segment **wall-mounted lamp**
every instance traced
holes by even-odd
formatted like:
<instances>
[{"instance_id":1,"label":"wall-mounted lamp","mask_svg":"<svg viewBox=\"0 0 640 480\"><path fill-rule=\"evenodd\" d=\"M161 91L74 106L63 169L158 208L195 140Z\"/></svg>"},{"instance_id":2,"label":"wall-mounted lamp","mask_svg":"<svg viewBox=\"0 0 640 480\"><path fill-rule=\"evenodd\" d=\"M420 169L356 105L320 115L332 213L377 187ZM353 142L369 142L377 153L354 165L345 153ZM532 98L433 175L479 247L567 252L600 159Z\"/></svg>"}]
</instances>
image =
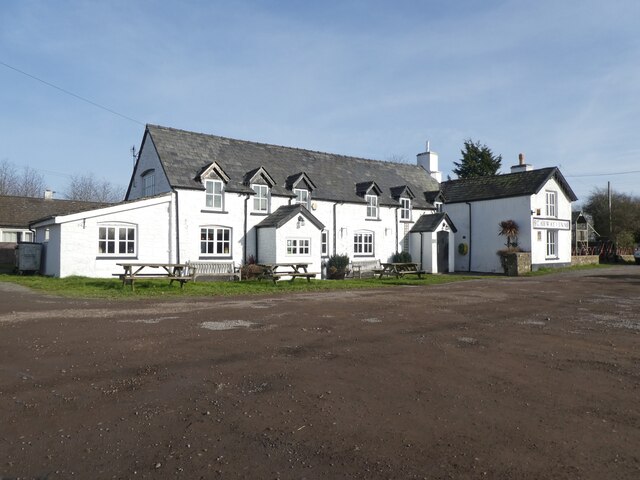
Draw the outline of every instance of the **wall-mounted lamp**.
<instances>
[{"instance_id":1,"label":"wall-mounted lamp","mask_svg":"<svg viewBox=\"0 0 640 480\"><path fill-rule=\"evenodd\" d=\"M305 221L302 215L300 215L297 220L297 224L296 224L298 229L305 226Z\"/></svg>"}]
</instances>

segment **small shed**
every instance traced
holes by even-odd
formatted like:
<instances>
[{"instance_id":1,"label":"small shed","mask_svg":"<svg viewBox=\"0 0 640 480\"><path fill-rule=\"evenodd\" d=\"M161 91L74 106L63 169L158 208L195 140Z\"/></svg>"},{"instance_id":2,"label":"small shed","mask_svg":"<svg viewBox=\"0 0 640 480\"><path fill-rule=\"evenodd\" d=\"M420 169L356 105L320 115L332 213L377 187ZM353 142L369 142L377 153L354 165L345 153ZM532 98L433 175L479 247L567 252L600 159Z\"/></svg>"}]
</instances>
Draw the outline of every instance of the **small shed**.
<instances>
[{"instance_id":1,"label":"small shed","mask_svg":"<svg viewBox=\"0 0 640 480\"><path fill-rule=\"evenodd\" d=\"M429 273L440 273L453 272L455 263L454 240L454 235L457 230L454 224L446 213L424 214L417 221L409 233L410 235L411 255L414 260L418 259L421 264L421 269Z\"/></svg>"}]
</instances>

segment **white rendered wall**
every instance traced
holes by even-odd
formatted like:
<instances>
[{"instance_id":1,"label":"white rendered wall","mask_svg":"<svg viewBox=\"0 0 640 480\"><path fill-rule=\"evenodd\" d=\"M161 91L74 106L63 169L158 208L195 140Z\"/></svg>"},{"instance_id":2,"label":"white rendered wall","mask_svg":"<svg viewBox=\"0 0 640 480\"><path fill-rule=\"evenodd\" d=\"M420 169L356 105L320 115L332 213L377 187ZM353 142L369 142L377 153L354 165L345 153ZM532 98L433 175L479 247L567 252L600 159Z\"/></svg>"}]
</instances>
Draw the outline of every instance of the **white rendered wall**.
<instances>
[{"instance_id":1,"label":"white rendered wall","mask_svg":"<svg viewBox=\"0 0 640 480\"><path fill-rule=\"evenodd\" d=\"M52 276L59 276L60 264L60 225L51 225L46 227L41 227L36 229L36 242L43 243L43 252L44 260L41 271L43 275ZM49 237L48 241L45 241L45 235L47 227L49 230Z\"/></svg>"},{"instance_id":2,"label":"white rendered wall","mask_svg":"<svg viewBox=\"0 0 640 480\"><path fill-rule=\"evenodd\" d=\"M59 224L40 226L38 230L50 229L49 240L47 247L46 274L62 277L73 275L92 277L112 277L112 273L118 273L123 270L116 263L129 262L171 262L170 241L171 195L146 201L120 205L56 218ZM115 256L100 254L98 250L99 227L109 225L131 225L136 227L136 254L132 256ZM59 263L56 269L56 252L59 252ZM60 240L57 244L58 231Z\"/></svg>"},{"instance_id":3,"label":"white rendered wall","mask_svg":"<svg viewBox=\"0 0 640 480\"><path fill-rule=\"evenodd\" d=\"M500 230L499 223L504 220L513 220L520 226L520 233L518 239L519 247L526 251L531 250L531 200L529 196L471 202L471 229L469 225L469 207L466 203L446 204L443 207L457 228L453 244L449 247L454 249L455 269L459 271L469 271L469 258L471 258L471 271L486 272L499 272L503 271L497 251L506 248L506 237L498 235ZM463 242L469 244L469 253L463 256L458 253L458 245Z\"/></svg>"},{"instance_id":4,"label":"white rendered wall","mask_svg":"<svg viewBox=\"0 0 640 480\"><path fill-rule=\"evenodd\" d=\"M258 254L256 258L258 263L277 263L277 245L276 228L260 228L258 235Z\"/></svg>"},{"instance_id":5,"label":"white rendered wall","mask_svg":"<svg viewBox=\"0 0 640 480\"><path fill-rule=\"evenodd\" d=\"M317 273L321 272L321 239L320 230L308 220L304 221L304 226L298 228L297 223L297 216L296 216L276 230L275 238L276 258L276 263L293 263L297 262L304 263L309 263L308 271ZM292 255L287 253L287 239L310 239L310 247L308 255Z\"/></svg>"}]
</instances>

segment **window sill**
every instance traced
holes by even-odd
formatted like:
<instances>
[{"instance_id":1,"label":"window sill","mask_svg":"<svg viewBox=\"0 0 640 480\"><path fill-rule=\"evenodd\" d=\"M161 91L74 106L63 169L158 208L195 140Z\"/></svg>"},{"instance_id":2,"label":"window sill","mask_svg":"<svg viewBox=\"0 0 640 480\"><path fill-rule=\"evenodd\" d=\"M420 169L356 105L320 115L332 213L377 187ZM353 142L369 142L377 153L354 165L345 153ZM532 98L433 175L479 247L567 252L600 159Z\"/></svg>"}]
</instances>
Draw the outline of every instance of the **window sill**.
<instances>
[{"instance_id":1,"label":"window sill","mask_svg":"<svg viewBox=\"0 0 640 480\"><path fill-rule=\"evenodd\" d=\"M233 259L231 255L230 255L224 254L226 255L216 256L209 255L209 256L203 255L205 256L201 255L197 258L200 260L231 260Z\"/></svg>"},{"instance_id":2,"label":"window sill","mask_svg":"<svg viewBox=\"0 0 640 480\"><path fill-rule=\"evenodd\" d=\"M379 222L382 220L378 218L365 218L365 221L370 221Z\"/></svg>"},{"instance_id":3,"label":"window sill","mask_svg":"<svg viewBox=\"0 0 640 480\"><path fill-rule=\"evenodd\" d=\"M136 260L139 258L135 255L131 256L115 255L98 255L97 257L96 255L96 260Z\"/></svg>"},{"instance_id":4,"label":"window sill","mask_svg":"<svg viewBox=\"0 0 640 480\"><path fill-rule=\"evenodd\" d=\"M228 211L212 209L208 208L210 209L204 208L206 209L201 209L201 213L214 213L223 214L227 214L229 213Z\"/></svg>"},{"instance_id":5,"label":"window sill","mask_svg":"<svg viewBox=\"0 0 640 480\"><path fill-rule=\"evenodd\" d=\"M269 214L269 212L250 212L250 216L268 216Z\"/></svg>"},{"instance_id":6,"label":"window sill","mask_svg":"<svg viewBox=\"0 0 640 480\"><path fill-rule=\"evenodd\" d=\"M374 258L374 254L354 254L354 258Z\"/></svg>"},{"instance_id":7,"label":"window sill","mask_svg":"<svg viewBox=\"0 0 640 480\"><path fill-rule=\"evenodd\" d=\"M402 219L404 220L399 220L399 223L413 223L413 220L409 219Z\"/></svg>"}]
</instances>

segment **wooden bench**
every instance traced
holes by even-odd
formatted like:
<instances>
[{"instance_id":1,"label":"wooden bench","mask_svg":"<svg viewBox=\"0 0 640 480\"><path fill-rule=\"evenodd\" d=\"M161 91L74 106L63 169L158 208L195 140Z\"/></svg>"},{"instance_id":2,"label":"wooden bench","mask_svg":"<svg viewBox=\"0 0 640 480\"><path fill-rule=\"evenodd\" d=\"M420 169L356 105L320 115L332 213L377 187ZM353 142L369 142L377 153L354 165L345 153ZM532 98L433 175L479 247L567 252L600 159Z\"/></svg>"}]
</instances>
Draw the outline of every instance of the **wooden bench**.
<instances>
[{"instance_id":1,"label":"wooden bench","mask_svg":"<svg viewBox=\"0 0 640 480\"><path fill-rule=\"evenodd\" d=\"M375 276L377 271L381 269L380 261L377 259L373 259L371 260L355 260L350 263L349 267L350 273L350 277L355 278L363 278L363 274L366 276Z\"/></svg>"},{"instance_id":2,"label":"wooden bench","mask_svg":"<svg viewBox=\"0 0 640 480\"><path fill-rule=\"evenodd\" d=\"M241 270L235 265L233 261L215 262L195 262L191 261L187 263L187 269L189 273L193 272L194 282L200 276L204 277L227 278L230 280L241 280Z\"/></svg>"}]
</instances>

